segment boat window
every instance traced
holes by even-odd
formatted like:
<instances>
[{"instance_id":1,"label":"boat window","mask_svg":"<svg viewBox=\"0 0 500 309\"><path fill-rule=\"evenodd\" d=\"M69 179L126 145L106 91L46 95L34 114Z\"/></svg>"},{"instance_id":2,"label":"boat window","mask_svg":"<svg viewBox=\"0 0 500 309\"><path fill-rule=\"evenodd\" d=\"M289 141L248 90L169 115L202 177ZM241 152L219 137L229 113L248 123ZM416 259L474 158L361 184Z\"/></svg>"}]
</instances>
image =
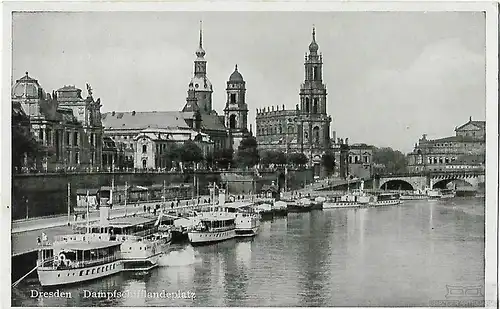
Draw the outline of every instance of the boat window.
<instances>
[{"instance_id":1,"label":"boat window","mask_svg":"<svg viewBox=\"0 0 500 309\"><path fill-rule=\"evenodd\" d=\"M95 269L92 269L92 272L90 273L94 274L95 273Z\"/></svg>"}]
</instances>

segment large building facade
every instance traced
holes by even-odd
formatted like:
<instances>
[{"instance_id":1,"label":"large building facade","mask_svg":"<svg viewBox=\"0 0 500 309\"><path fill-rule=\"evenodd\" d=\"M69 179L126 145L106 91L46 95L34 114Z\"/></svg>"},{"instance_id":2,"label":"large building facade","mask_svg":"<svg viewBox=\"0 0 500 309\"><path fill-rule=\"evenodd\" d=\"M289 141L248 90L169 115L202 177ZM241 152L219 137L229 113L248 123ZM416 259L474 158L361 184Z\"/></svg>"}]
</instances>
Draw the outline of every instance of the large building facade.
<instances>
[{"instance_id":1,"label":"large building facade","mask_svg":"<svg viewBox=\"0 0 500 309\"><path fill-rule=\"evenodd\" d=\"M468 122L460 126L455 128L455 136L429 140L425 133L415 146L413 152L408 155L409 161L409 171L413 173L436 171L455 171L484 170L486 147L486 125L485 121L473 121L471 117Z\"/></svg>"},{"instance_id":2,"label":"large building facade","mask_svg":"<svg viewBox=\"0 0 500 309\"><path fill-rule=\"evenodd\" d=\"M51 93L45 92L36 79L31 78L27 71L25 76L17 80L12 88L11 99L13 108L21 108L28 119L31 133L46 151L44 155L33 162L25 162L25 168L45 171L68 170L96 170L101 167L103 130L101 120L100 105L100 99L94 100L91 87L87 84L87 98L82 98L82 91L74 86L65 86Z\"/></svg>"},{"instance_id":3,"label":"large building facade","mask_svg":"<svg viewBox=\"0 0 500 309\"><path fill-rule=\"evenodd\" d=\"M248 108L245 97L246 89L246 84L237 66L227 82L227 99L223 115L219 115L213 108L212 103L213 86L208 77L206 55L203 45L202 30L200 26L199 45L195 53L194 74L188 85L186 103L181 111L123 112L109 112L103 115L103 123L105 135L111 139L115 144L117 154L115 162L105 158L104 164L108 166L112 164L139 169L153 169L164 168L168 165L164 155L173 144L181 144L189 140L193 141L201 148L204 155L227 148L232 148L236 151L242 139L251 135L247 127Z\"/></svg>"},{"instance_id":4,"label":"large building facade","mask_svg":"<svg viewBox=\"0 0 500 309\"><path fill-rule=\"evenodd\" d=\"M299 97L300 103L296 105L295 110L286 110L284 103L281 109L279 106L257 110L256 121L256 135L259 149L266 149L281 150L285 152L303 152L309 159L311 164L315 166L315 174L319 175L322 153L331 148L330 141L330 128L331 118L327 113L327 91L322 79L323 61L322 55L318 53L319 46L316 42L315 31L313 27L312 40L309 46L309 52L305 57L305 78L300 87Z\"/></svg>"}]
</instances>

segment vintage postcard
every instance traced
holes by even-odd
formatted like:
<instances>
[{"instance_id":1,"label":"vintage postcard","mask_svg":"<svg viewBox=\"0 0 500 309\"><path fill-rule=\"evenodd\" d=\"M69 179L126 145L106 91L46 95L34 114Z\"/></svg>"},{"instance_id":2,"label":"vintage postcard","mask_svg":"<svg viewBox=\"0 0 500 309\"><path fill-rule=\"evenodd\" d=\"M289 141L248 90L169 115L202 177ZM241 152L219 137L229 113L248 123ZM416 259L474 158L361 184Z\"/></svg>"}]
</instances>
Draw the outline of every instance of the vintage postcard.
<instances>
[{"instance_id":1,"label":"vintage postcard","mask_svg":"<svg viewBox=\"0 0 500 309\"><path fill-rule=\"evenodd\" d=\"M4 251L7 265L4 301L18 307L498 307L498 4L491 2L310 2L206 2L7 2L3 4L2 103Z\"/></svg>"}]
</instances>

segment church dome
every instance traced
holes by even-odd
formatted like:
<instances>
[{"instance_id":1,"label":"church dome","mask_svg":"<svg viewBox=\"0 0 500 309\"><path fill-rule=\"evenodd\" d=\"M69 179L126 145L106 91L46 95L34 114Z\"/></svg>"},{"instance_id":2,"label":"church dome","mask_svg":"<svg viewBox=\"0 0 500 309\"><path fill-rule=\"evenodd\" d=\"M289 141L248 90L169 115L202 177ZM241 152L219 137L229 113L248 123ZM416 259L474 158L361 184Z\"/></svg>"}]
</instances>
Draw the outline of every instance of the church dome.
<instances>
[{"instance_id":1,"label":"church dome","mask_svg":"<svg viewBox=\"0 0 500 309\"><path fill-rule=\"evenodd\" d=\"M202 76L194 76L191 80L189 86L190 87L194 87L194 90L198 92L201 91L212 91L212 85L210 81L206 77Z\"/></svg>"},{"instance_id":2,"label":"church dome","mask_svg":"<svg viewBox=\"0 0 500 309\"><path fill-rule=\"evenodd\" d=\"M27 71L25 76L16 81L15 85L12 88L12 98L35 99L43 97L44 93L43 89L39 84L37 80L30 77Z\"/></svg>"},{"instance_id":3,"label":"church dome","mask_svg":"<svg viewBox=\"0 0 500 309\"><path fill-rule=\"evenodd\" d=\"M235 70L230 76L229 81L232 82L242 82L244 81L242 76L238 71L237 65L235 66Z\"/></svg>"}]
</instances>

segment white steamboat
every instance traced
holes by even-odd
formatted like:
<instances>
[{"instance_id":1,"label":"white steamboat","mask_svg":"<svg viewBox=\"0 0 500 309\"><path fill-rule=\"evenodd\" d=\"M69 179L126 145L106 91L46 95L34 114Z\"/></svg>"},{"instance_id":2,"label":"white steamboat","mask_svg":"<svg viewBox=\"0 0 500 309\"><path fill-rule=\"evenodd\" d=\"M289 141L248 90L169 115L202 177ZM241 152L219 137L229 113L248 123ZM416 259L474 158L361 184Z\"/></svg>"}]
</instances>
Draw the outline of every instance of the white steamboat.
<instances>
[{"instance_id":1,"label":"white steamboat","mask_svg":"<svg viewBox=\"0 0 500 309\"><path fill-rule=\"evenodd\" d=\"M39 257L37 263L37 270L39 281L42 286L51 286L64 285L76 283L100 278L115 274L123 270L123 264L121 258L121 243L116 241L109 241L109 234L74 234L56 237L52 245L43 245L39 250Z\"/></svg>"},{"instance_id":2,"label":"white steamboat","mask_svg":"<svg viewBox=\"0 0 500 309\"><path fill-rule=\"evenodd\" d=\"M198 217L199 222L193 229L188 232L188 238L192 245L199 245L218 242L234 238L236 235L236 231L235 216L232 214L221 212L209 212L203 213Z\"/></svg>"}]
</instances>

